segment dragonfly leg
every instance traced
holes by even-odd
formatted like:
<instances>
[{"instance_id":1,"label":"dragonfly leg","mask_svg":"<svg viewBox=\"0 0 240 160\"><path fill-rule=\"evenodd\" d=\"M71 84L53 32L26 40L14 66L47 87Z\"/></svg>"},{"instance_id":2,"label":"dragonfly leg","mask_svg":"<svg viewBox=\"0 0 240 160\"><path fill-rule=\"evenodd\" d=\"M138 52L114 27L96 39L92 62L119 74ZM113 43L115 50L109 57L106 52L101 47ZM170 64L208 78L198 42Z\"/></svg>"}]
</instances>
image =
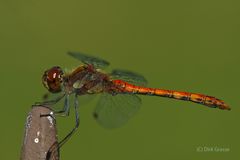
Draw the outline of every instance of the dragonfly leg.
<instances>
[{"instance_id":1,"label":"dragonfly leg","mask_svg":"<svg viewBox=\"0 0 240 160\"><path fill-rule=\"evenodd\" d=\"M53 111L55 115L64 117L69 116L70 109L69 100L69 95L65 96L64 106L63 109L59 110L57 110L57 111L52 108L50 109ZM41 115L41 117L48 116L50 116L55 119L52 114L54 114L52 113L50 114L45 114Z\"/></svg>"},{"instance_id":2,"label":"dragonfly leg","mask_svg":"<svg viewBox=\"0 0 240 160\"><path fill-rule=\"evenodd\" d=\"M75 132L79 126L79 121L80 123L78 109L78 104L77 93L75 96L74 103L75 117L75 125L73 129L61 140L59 144L59 148L64 145Z\"/></svg>"},{"instance_id":3,"label":"dragonfly leg","mask_svg":"<svg viewBox=\"0 0 240 160\"><path fill-rule=\"evenodd\" d=\"M42 106L47 105L53 105L60 101L65 95L66 94L63 94L61 95L55 99L41 102L34 102L36 103L32 105L32 107L36 106L40 106L44 105Z\"/></svg>"},{"instance_id":4,"label":"dragonfly leg","mask_svg":"<svg viewBox=\"0 0 240 160\"><path fill-rule=\"evenodd\" d=\"M70 111L69 96L68 94L65 98L64 102L64 106L62 110L54 111L55 115L62 116L64 117L69 116Z\"/></svg>"},{"instance_id":5,"label":"dragonfly leg","mask_svg":"<svg viewBox=\"0 0 240 160\"><path fill-rule=\"evenodd\" d=\"M59 147L57 142L55 142L49 149L46 155L46 159L44 160L52 160L55 154L58 154L60 157L60 154Z\"/></svg>"},{"instance_id":6,"label":"dragonfly leg","mask_svg":"<svg viewBox=\"0 0 240 160\"><path fill-rule=\"evenodd\" d=\"M77 129L79 125L79 119L78 108L78 104L77 93L75 96L74 102L74 106L76 122L74 128L58 143L54 143L50 148L48 151L47 155L46 156L46 160L50 160L50 158L55 152L59 151L60 147L62 147L70 138L75 132ZM70 109L69 101L69 97L67 94L65 101L64 109L62 111L58 111L55 113L60 114L62 114L64 116L68 116L69 114L69 107Z\"/></svg>"}]
</instances>

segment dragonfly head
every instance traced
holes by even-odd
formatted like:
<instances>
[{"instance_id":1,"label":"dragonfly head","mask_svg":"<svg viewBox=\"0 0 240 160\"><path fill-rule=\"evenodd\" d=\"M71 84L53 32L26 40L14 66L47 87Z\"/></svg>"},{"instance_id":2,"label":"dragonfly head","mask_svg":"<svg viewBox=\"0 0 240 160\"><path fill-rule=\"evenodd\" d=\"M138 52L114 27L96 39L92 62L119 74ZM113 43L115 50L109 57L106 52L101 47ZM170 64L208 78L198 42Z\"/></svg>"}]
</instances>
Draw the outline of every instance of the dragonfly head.
<instances>
[{"instance_id":1,"label":"dragonfly head","mask_svg":"<svg viewBox=\"0 0 240 160\"><path fill-rule=\"evenodd\" d=\"M62 91L63 74L64 74L61 68L57 66L55 66L50 69L45 71L43 76L42 77L42 82L46 89L47 87L48 91L52 92L53 93L57 93Z\"/></svg>"}]
</instances>

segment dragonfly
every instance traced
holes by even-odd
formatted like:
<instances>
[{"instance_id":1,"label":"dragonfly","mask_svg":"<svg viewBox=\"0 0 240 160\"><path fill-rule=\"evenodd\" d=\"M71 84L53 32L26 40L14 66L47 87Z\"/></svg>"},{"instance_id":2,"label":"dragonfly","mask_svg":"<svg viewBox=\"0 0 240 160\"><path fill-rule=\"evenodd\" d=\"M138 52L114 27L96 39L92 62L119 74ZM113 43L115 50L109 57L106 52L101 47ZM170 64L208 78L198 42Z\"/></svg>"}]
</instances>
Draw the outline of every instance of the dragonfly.
<instances>
[{"instance_id":1,"label":"dragonfly","mask_svg":"<svg viewBox=\"0 0 240 160\"><path fill-rule=\"evenodd\" d=\"M79 126L79 117L78 108L79 102L77 98L86 95L100 94L100 98L93 113L93 116L99 124L105 128L116 128L125 124L129 119L135 115L140 108L141 102L139 95L156 96L169 98L197 103L212 108L218 108L224 110L230 110L230 107L223 101L214 97L202 94L155 88L146 87L147 81L142 75L129 71L116 69L109 73L104 72L104 69L111 64L105 60L79 52L69 52L67 54L83 63L70 72L66 73L59 66L55 66L45 71L42 77L42 83L50 93L59 95L54 99L38 103L41 105L53 105L63 99L64 99L64 103L63 108L59 111L55 111L55 113L62 114L68 117L70 108L70 96L73 95L74 97L73 103L75 112L76 121L75 126L67 136L60 142L60 146L66 142Z\"/></svg>"}]
</instances>

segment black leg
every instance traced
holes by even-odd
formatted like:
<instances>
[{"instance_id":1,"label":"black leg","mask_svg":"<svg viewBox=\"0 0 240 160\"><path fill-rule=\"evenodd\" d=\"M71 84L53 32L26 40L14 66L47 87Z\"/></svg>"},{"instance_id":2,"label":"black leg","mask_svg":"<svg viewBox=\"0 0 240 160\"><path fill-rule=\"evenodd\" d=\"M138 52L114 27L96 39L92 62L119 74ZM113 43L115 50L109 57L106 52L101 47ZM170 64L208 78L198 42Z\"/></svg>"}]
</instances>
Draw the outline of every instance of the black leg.
<instances>
[{"instance_id":1,"label":"black leg","mask_svg":"<svg viewBox=\"0 0 240 160\"><path fill-rule=\"evenodd\" d=\"M60 153L58 144L56 141L49 149L46 155L46 159L44 160L52 160L52 156L53 158L55 154L58 154L59 158L60 157Z\"/></svg>"},{"instance_id":2,"label":"black leg","mask_svg":"<svg viewBox=\"0 0 240 160\"><path fill-rule=\"evenodd\" d=\"M79 119L78 108L78 104L77 93L75 96L74 103L75 117L76 121L75 122L75 127L71 130L72 131L68 133L63 139L63 140L60 141L59 146L60 147L64 145L62 144L65 144L75 132L79 126Z\"/></svg>"},{"instance_id":3,"label":"black leg","mask_svg":"<svg viewBox=\"0 0 240 160\"><path fill-rule=\"evenodd\" d=\"M60 101L65 95L66 94L63 94L61 95L55 99L47 101L39 102L35 102L35 104L31 106L34 106L32 107L37 106L42 106L49 105L53 105Z\"/></svg>"},{"instance_id":4,"label":"black leg","mask_svg":"<svg viewBox=\"0 0 240 160\"><path fill-rule=\"evenodd\" d=\"M64 105L63 109L59 110L55 111L57 110L53 110L53 108L51 108L53 111L55 115L64 117L69 116L70 111L69 96L70 95L66 95L65 98ZM49 114L43 114L45 115L41 115L41 117L48 116L53 116Z\"/></svg>"},{"instance_id":5,"label":"black leg","mask_svg":"<svg viewBox=\"0 0 240 160\"><path fill-rule=\"evenodd\" d=\"M70 103L69 99L69 95L66 95L65 98L64 104L64 108L63 109L58 111L54 111L55 115L59 116L63 116L64 117L69 116L70 110L70 104L68 103Z\"/></svg>"},{"instance_id":6,"label":"black leg","mask_svg":"<svg viewBox=\"0 0 240 160\"><path fill-rule=\"evenodd\" d=\"M59 151L60 147L62 147L70 138L75 132L77 129L79 125L79 120L78 107L78 103L77 94L75 95L74 104L75 115L76 121L75 126L72 130L72 131L67 134L59 143L54 143L50 148L46 156L46 160L50 160L50 157L52 157L52 155ZM69 114L70 109L69 100L69 95L67 95L65 99L64 108L62 111L58 111L55 113L60 114L62 114L62 116L68 116Z\"/></svg>"}]
</instances>

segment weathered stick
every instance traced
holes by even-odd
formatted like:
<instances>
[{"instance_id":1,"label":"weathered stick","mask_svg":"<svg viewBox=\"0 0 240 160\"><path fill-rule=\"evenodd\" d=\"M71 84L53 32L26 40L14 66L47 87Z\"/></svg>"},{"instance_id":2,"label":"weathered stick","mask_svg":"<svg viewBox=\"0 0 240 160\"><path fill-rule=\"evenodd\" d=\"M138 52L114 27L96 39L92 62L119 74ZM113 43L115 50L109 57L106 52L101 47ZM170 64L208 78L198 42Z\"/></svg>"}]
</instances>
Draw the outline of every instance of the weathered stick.
<instances>
[{"instance_id":1,"label":"weathered stick","mask_svg":"<svg viewBox=\"0 0 240 160\"><path fill-rule=\"evenodd\" d=\"M57 138L56 123L53 113L49 108L42 106L37 106L32 108L27 117L25 128L24 140L23 141L21 153L21 160L59 160L59 154Z\"/></svg>"}]
</instances>

